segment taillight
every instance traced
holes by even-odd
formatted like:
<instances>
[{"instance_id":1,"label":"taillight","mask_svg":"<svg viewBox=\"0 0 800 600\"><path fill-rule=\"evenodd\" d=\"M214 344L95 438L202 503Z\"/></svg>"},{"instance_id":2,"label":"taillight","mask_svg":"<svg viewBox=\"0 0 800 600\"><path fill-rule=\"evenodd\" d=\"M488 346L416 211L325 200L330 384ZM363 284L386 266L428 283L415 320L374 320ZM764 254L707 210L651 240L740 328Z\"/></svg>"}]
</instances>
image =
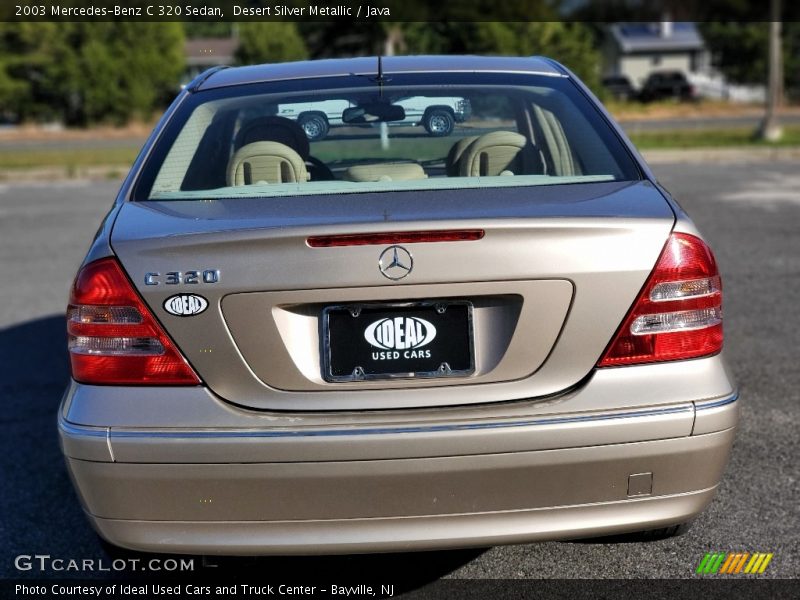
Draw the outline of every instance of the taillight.
<instances>
[{"instance_id":1,"label":"taillight","mask_svg":"<svg viewBox=\"0 0 800 600\"><path fill-rule=\"evenodd\" d=\"M665 246L654 270L616 335L597 365L603 367L685 359L710 355L720 352L723 342L722 311L722 286L716 262L710 248L700 239L689 234L673 233Z\"/></svg>"},{"instance_id":2,"label":"taillight","mask_svg":"<svg viewBox=\"0 0 800 600\"><path fill-rule=\"evenodd\" d=\"M197 385L201 381L143 302L114 258L104 258L85 265L77 275L71 293L67 316L67 328L69 336L69 348L73 378L80 383L99 384Z\"/></svg>"},{"instance_id":3,"label":"taillight","mask_svg":"<svg viewBox=\"0 0 800 600\"><path fill-rule=\"evenodd\" d=\"M352 246L420 243L474 241L482 239L486 233L481 229L467 229L465 230L444 230L376 233L358 234L343 234L312 236L307 239L307 244L313 248L322 248Z\"/></svg>"}]
</instances>

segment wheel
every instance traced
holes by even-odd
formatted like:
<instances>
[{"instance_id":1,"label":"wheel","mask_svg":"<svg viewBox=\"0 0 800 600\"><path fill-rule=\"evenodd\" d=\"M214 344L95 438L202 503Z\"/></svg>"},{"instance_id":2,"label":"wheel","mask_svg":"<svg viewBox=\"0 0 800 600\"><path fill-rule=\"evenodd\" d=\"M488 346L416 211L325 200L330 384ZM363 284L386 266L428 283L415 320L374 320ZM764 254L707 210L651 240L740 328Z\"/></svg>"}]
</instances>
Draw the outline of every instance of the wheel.
<instances>
[{"instance_id":1,"label":"wheel","mask_svg":"<svg viewBox=\"0 0 800 600\"><path fill-rule=\"evenodd\" d=\"M309 114L307 115L301 115L298 119L298 123L304 131L309 141L317 141L323 139L328 134L329 126L327 119L323 116L318 114Z\"/></svg>"},{"instance_id":2,"label":"wheel","mask_svg":"<svg viewBox=\"0 0 800 600\"><path fill-rule=\"evenodd\" d=\"M424 116L423 125L429 134L436 137L449 135L453 131L455 124L455 120L451 112L445 109L432 109Z\"/></svg>"}]
</instances>

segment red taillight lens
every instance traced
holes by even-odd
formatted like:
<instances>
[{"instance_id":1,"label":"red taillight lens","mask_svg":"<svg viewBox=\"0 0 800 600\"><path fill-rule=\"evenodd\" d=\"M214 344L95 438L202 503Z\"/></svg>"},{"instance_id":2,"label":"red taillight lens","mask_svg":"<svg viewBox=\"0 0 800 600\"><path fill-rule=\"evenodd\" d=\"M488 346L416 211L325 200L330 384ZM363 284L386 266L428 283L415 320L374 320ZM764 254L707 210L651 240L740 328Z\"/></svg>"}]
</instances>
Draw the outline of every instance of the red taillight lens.
<instances>
[{"instance_id":1,"label":"red taillight lens","mask_svg":"<svg viewBox=\"0 0 800 600\"><path fill-rule=\"evenodd\" d=\"M616 335L597 365L603 367L685 359L715 354L721 350L723 343L722 312L722 287L716 262L710 249L701 239L688 234L676 233L671 235L649 279Z\"/></svg>"},{"instance_id":2,"label":"red taillight lens","mask_svg":"<svg viewBox=\"0 0 800 600\"><path fill-rule=\"evenodd\" d=\"M72 374L76 381L93 384L197 385L201 382L191 367L145 305L114 258L104 258L88 264L80 270L73 285L67 315L67 325Z\"/></svg>"}]
</instances>

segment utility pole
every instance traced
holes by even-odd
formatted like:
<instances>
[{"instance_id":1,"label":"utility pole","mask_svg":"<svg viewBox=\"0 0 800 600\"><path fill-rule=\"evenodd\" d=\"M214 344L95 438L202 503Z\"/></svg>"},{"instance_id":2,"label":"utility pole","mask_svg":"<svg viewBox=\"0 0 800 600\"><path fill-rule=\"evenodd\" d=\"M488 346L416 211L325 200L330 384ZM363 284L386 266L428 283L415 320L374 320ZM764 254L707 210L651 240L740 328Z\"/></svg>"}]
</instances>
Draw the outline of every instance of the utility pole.
<instances>
[{"instance_id":1,"label":"utility pole","mask_svg":"<svg viewBox=\"0 0 800 600\"><path fill-rule=\"evenodd\" d=\"M769 141L778 141L782 136L782 129L779 123L777 112L782 100L783 90L783 74L781 36L781 0L771 0L770 12L769 53L769 67L766 114L758 132L759 138Z\"/></svg>"}]
</instances>

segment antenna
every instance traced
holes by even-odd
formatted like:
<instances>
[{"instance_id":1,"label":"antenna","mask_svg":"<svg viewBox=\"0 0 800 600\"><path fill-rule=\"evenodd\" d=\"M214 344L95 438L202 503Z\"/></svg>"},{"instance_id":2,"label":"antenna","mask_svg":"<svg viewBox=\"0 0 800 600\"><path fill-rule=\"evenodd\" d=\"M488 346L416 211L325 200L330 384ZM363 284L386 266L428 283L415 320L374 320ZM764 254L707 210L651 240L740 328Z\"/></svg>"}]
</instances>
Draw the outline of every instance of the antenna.
<instances>
[{"instance_id":1,"label":"antenna","mask_svg":"<svg viewBox=\"0 0 800 600\"><path fill-rule=\"evenodd\" d=\"M391 80L383 75L383 59L380 54L378 57L378 66L377 75L374 80L379 86L379 91L381 98L383 94L383 85Z\"/></svg>"}]
</instances>

